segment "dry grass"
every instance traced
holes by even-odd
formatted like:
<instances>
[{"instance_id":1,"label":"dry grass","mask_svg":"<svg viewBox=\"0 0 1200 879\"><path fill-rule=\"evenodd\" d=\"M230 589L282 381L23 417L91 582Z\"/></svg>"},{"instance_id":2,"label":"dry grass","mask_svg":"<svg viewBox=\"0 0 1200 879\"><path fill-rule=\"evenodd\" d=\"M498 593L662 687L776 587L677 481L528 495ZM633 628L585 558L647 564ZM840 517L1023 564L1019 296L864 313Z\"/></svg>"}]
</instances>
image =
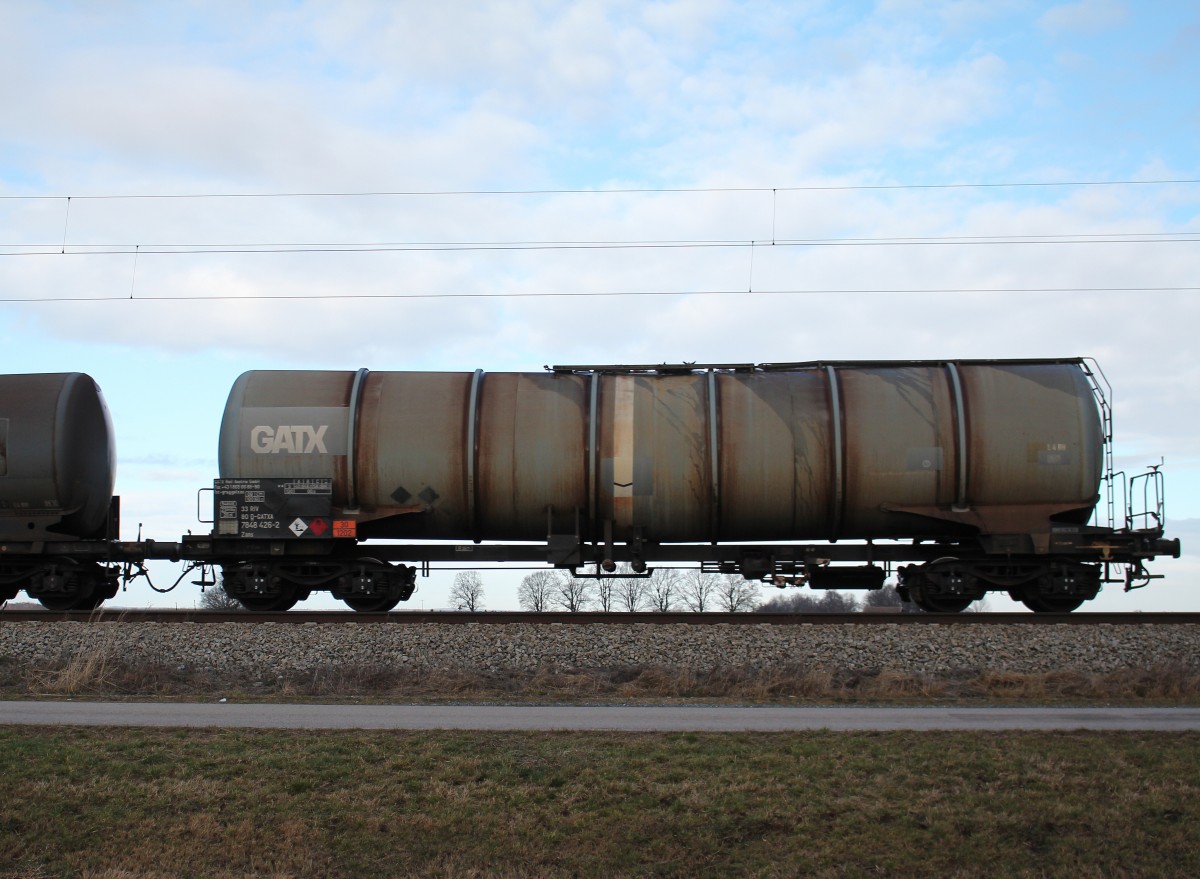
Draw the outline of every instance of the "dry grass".
<instances>
[{"instance_id":1,"label":"dry grass","mask_svg":"<svg viewBox=\"0 0 1200 879\"><path fill-rule=\"evenodd\" d=\"M121 668L120 657L116 650L99 645L93 648L81 650L53 665L30 670L29 685L31 690L49 695L69 696L117 691L122 685L122 679L126 677Z\"/></svg>"},{"instance_id":2,"label":"dry grass","mask_svg":"<svg viewBox=\"0 0 1200 879\"><path fill-rule=\"evenodd\" d=\"M1200 673L1180 666L1123 670L1102 674L1065 670L1045 673L981 672L929 675L890 669L852 672L800 667L765 669L734 667L699 672L652 666L605 669L539 669L531 671L485 671L418 669L392 671L360 666L341 666L275 676L242 676L151 665L130 666L109 646L99 642L48 665L0 664L0 698L58 696L187 698L227 696L253 700L462 701L594 702L631 701L724 701L744 703L962 702L977 703L1071 703L1200 704Z\"/></svg>"},{"instance_id":3,"label":"dry grass","mask_svg":"<svg viewBox=\"0 0 1200 879\"><path fill-rule=\"evenodd\" d=\"M78 646L55 662L44 666L27 668L26 675L28 688L32 691L59 696L71 696L115 691L119 689L127 675L128 666L123 659L113 630L106 627L88 626L83 640Z\"/></svg>"}]
</instances>

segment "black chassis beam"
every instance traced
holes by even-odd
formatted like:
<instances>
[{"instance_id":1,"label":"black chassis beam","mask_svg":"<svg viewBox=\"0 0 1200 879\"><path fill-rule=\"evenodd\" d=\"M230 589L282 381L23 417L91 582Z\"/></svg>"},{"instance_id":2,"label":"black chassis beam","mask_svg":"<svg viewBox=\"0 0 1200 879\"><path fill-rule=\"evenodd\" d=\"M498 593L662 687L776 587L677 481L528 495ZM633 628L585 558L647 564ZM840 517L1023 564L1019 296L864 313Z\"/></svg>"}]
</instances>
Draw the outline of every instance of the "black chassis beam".
<instances>
[{"instance_id":1,"label":"black chassis beam","mask_svg":"<svg viewBox=\"0 0 1200 879\"><path fill-rule=\"evenodd\" d=\"M840 544L725 544L719 545L677 544L636 546L615 543L611 548L590 544L574 544L567 552L554 543L361 543L350 540L292 540L221 539L185 537L179 554L187 560L219 564L226 561L267 561L273 558L348 560L366 556L386 561L417 563L538 563L566 567L581 567L609 560L616 562L731 564L746 558L774 558L779 564L797 566L826 562L932 560L967 548L938 544L896 545ZM978 546L969 551L979 555Z\"/></svg>"},{"instance_id":2,"label":"black chassis beam","mask_svg":"<svg viewBox=\"0 0 1200 879\"><path fill-rule=\"evenodd\" d=\"M100 539L84 540L38 541L7 541L0 544L0 561L15 561L30 562L42 560L48 557L66 557L82 561L93 561L99 563L118 563L143 561L152 559L178 561L183 559L182 544L174 542L162 542L151 540L128 542Z\"/></svg>"},{"instance_id":3,"label":"black chassis beam","mask_svg":"<svg viewBox=\"0 0 1200 879\"><path fill-rule=\"evenodd\" d=\"M385 561L427 564L515 563L548 564L559 568L580 569L610 561L618 563L644 562L648 564L699 564L707 569L733 573L747 569L772 574L800 574L804 567L833 563L886 564L903 562L923 563L949 557L965 560L1031 560L1069 557L1082 563L1124 563L1153 558L1159 554L1178 556L1178 541L1163 541L1146 532L1108 532L1101 546L1089 540L1072 547L1062 546L1049 555L988 553L975 541L854 543L738 544L616 544L608 546L555 539L547 543L362 543L352 540L271 540L186 536L180 544L161 544L143 558L169 558L216 564L280 559L340 562L368 557Z\"/></svg>"},{"instance_id":4,"label":"black chassis beam","mask_svg":"<svg viewBox=\"0 0 1200 879\"><path fill-rule=\"evenodd\" d=\"M948 557L964 560L1030 560L1068 557L1080 562L1123 564L1161 556L1179 557L1179 540L1163 540L1159 531L1086 531L1085 538L1072 545L1057 545L1049 555L990 553L972 539L918 542L753 544L591 544L556 534L548 543L365 543L342 539L273 540L186 535L179 542L90 540L38 541L7 541L0 544L0 563L35 563L53 556L111 564L160 560L221 564L279 559L342 562L368 557L386 561L420 564L524 563L576 569L612 562L644 562L649 565L698 564L709 570L736 572L747 569L767 574L800 574L804 567L833 563L886 564L902 562L922 563Z\"/></svg>"}]
</instances>

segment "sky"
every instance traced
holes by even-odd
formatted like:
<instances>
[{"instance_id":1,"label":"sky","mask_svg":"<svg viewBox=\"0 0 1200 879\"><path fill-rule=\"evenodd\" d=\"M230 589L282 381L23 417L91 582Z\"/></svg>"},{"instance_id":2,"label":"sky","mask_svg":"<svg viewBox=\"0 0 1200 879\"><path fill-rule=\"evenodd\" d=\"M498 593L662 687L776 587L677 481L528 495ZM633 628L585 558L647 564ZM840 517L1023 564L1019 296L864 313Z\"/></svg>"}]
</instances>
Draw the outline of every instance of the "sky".
<instances>
[{"instance_id":1,"label":"sky","mask_svg":"<svg viewBox=\"0 0 1200 879\"><path fill-rule=\"evenodd\" d=\"M1182 538L1186 557L1155 564L1164 579L1128 596L1110 585L1092 610L1200 610L1200 368L1194 358L1200 302L1200 10L1191 2L964 0L957 2L540 2L40 3L3 0L0 12L0 361L4 372L89 372L104 390L116 428L124 538L201 533L196 494L216 476L217 429L230 385L249 368L536 371L548 364L1062 357L1095 356L1112 386L1118 470L1165 465L1169 535ZM192 607L199 591L186 583L167 597L134 586L118 603ZM514 608L516 574L483 572L487 607ZM435 571L412 601L422 607L445 607L452 575Z\"/></svg>"}]
</instances>

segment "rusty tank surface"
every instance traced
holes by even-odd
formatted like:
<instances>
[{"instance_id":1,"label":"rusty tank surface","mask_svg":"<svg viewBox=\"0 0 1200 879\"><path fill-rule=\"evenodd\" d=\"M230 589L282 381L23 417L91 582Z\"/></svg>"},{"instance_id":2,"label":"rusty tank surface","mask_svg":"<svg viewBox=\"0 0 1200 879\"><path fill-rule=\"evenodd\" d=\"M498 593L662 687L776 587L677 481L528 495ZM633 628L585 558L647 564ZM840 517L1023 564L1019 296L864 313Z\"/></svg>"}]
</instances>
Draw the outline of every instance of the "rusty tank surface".
<instances>
[{"instance_id":1,"label":"rusty tank surface","mask_svg":"<svg viewBox=\"0 0 1200 879\"><path fill-rule=\"evenodd\" d=\"M80 373L0 375L0 541L103 537L107 533L113 494L116 454L111 418L99 387L90 376Z\"/></svg>"},{"instance_id":2,"label":"rusty tank surface","mask_svg":"<svg viewBox=\"0 0 1200 879\"><path fill-rule=\"evenodd\" d=\"M916 538L982 532L1026 535L1026 543L1046 542L1053 523L1085 524L1098 500L1104 462L1104 431L1093 385L1079 360L835 362L765 365L556 367L540 373L496 373L251 371L240 376L230 393L220 432L221 478L331 479L335 515L356 522L359 536L444 540L531 541L571 532L587 540L656 544L742 541Z\"/></svg>"}]
</instances>

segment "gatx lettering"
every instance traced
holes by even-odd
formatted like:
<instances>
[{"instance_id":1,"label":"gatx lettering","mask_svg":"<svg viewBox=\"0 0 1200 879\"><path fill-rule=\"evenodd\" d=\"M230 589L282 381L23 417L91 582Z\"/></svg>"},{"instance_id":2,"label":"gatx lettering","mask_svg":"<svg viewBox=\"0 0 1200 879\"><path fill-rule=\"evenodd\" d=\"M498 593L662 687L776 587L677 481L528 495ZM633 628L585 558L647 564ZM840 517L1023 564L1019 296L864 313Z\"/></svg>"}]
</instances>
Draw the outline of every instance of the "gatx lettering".
<instances>
[{"instance_id":1,"label":"gatx lettering","mask_svg":"<svg viewBox=\"0 0 1200 879\"><path fill-rule=\"evenodd\" d=\"M251 450L256 454L295 453L315 453L326 454L325 437L328 425L313 426L309 425L281 425L277 427L260 425L251 428L250 439Z\"/></svg>"}]
</instances>

